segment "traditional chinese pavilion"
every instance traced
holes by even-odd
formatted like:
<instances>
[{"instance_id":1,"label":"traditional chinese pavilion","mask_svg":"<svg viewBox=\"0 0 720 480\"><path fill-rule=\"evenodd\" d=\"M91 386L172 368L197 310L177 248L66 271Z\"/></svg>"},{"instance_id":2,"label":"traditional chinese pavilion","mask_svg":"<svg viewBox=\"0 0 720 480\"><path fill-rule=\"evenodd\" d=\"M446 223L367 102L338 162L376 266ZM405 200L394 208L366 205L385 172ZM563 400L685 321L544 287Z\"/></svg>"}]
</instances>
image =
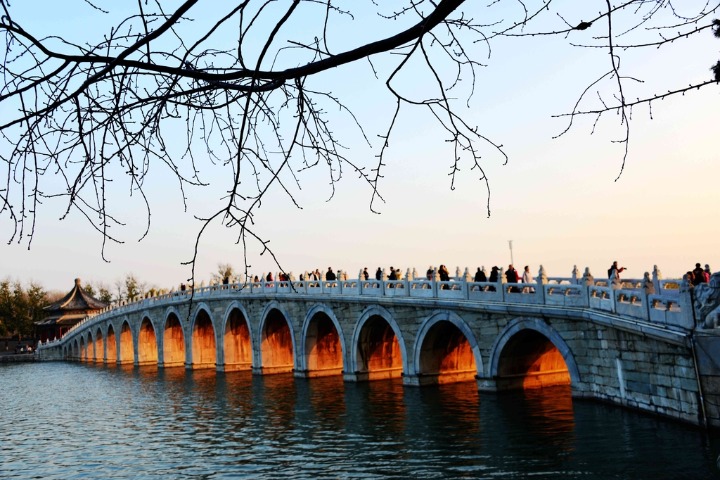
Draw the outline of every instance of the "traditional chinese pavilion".
<instances>
[{"instance_id":1,"label":"traditional chinese pavilion","mask_svg":"<svg viewBox=\"0 0 720 480\"><path fill-rule=\"evenodd\" d=\"M46 313L45 319L35 323L38 338L42 341L51 340L55 338L59 338L73 326L80 322L85 316L96 314L109 305L96 299L83 290L81 286L81 279L76 278L74 287L70 292L61 299L43 308Z\"/></svg>"}]
</instances>

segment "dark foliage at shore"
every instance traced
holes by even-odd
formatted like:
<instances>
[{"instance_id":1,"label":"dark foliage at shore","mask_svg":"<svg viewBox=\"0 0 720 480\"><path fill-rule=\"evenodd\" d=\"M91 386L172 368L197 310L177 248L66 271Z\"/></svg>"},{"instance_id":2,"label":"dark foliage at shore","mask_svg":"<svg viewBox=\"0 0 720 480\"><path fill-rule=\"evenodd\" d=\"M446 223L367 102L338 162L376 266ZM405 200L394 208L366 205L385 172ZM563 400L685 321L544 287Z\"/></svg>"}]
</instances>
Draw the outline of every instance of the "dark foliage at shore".
<instances>
[{"instance_id":1,"label":"dark foliage at shore","mask_svg":"<svg viewBox=\"0 0 720 480\"><path fill-rule=\"evenodd\" d=\"M56 299L56 294L49 293L40 285L34 282L25 287L18 281L12 281L8 279L0 280L0 337L15 335L29 336L34 333L34 322L43 319L45 314L42 308Z\"/></svg>"}]
</instances>

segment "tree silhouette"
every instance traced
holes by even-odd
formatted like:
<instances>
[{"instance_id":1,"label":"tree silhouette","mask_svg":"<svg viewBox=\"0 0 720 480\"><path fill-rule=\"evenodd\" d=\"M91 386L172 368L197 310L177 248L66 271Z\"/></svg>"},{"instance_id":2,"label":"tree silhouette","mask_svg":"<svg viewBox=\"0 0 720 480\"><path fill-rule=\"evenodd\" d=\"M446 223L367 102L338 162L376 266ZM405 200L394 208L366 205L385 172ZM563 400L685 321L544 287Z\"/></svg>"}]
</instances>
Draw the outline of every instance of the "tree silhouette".
<instances>
[{"instance_id":1,"label":"tree silhouette","mask_svg":"<svg viewBox=\"0 0 720 480\"><path fill-rule=\"evenodd\" d=\"M410 0L398 2L312 0L211 2L196 0L172 2L173 10L165 12L167 2L140 0L130 14L127 5L102 6L94 0L77 1L84 14L113 25L101 38L63 37L26 27L29 19L17 17L9 0L0 0L3 12L0 28L5 39L1 65L4 83L0 92L0 156L5 177L0 189L0 213L14 225L8 241L32 243L38 211L49 199L64 202L66 216L72 212L84 216L103 238L102 257L107 242L123 242L116 229L124 225L123 198L112 185L123 180L130 195L139 195L146 205L146 232L150 230L152 211L145 184L151 169L164 168L164 175L177 185L184 209L193 189L206 188L219 193L213 212L201 218L192 263L193 275L199 241L210 224L221 223L236 230L238 243L255 242L280 265L253 220L272 188L301 209L295 197L304 171L324 168L332 191L348 170L368 186L369 208L374 212L383 200L380 184L402 113L408 110L433 117L447 142L451 188L462 166L469 166L486 190L486 211L490 215L490 186L483 167L488 153L506 161L501 145L488 138L466 119L468 101L495 42L555 36L583 49L602 49L608 53L605 73L577 89L581 93L573 108L560 115L568 118L567 132L577 117L616 114L624 132L623 166L630 146L631 109L718 82L718 66L707 80L689 85L671 85L664 93L646 92L632 101L625 92L640 79L627 73L621 61L626 51L656 49L692 38L711 28L720 4L711 2L629 0L561 3L551 0L497 0L489 2L454 0ZM366 74L362 81L385 85L392 112L368 125L360 121L349 107L348 98L336 95L319 80L353 64ZM369 163L345 147L360 139L375 153ZM408 75L419 78L422 71L423 88L409 88ZM63 179L59 190L48 179ZM207 175L208 170L221 170L222 176Z\"/></svg>"}]
</instances>

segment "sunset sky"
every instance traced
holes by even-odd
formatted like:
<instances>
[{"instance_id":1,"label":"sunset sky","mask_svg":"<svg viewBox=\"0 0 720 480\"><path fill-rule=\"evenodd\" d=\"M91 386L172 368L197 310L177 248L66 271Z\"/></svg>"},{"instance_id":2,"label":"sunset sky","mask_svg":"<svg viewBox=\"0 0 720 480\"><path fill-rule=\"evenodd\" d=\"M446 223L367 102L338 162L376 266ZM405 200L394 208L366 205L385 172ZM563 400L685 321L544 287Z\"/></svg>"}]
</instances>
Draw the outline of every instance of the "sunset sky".
<instances>
[{"instance_id":1,"label":"sunset sky","mask_svg":"<svg viewBox=\"0 0 720 480\"><path fill-rule=\"evenodd\" d=\"M495 39L489 61L486 50L478 44L478 57L489 66L480 69L469 109L463 96L456 109L485 136L502 145L509 162L489 147L483 153L484 167L491 185L490 218L486 213L486 192L477 172L464 163L453 191L449 185L453 153L434 120L425 111L406 109L392 138L380 190L386 202L376 205L380 215L369 211L371 190L347 170L332 199L326 175L320 169L298 173L301 187L292 192L302 209L296 208L278 188L259 210L255 228L267 239L282 267L296 275L310 269L344 269L354 278L361 268L393 267L425 269L442 263L451 268L506 266L510 261L508 241L512 240L515 265L537 271L542 263L550 276L569 276L574 264L602 277L614 259L627 268L627 277L640 277L657 264L666 278L679 277L698 261L720 271L720 168L717 84L652 103L633 110L628 158L620 177L624 146L615 142L624 132L615 113L605 114L593 129L594 117L577 119L569 132L557 139L569 120L551 116L571 111L582 91L610 67L607 52L570 46L563 36ZM220 186L191 193L186 213L178 190L160 165L152 169L147 187L152 210L150 234L138 243L146 221L137 197L118 197L127 226L116 234L126 243L106 246L107 263L101 259L101 238L79 214L58 222L65 204L47 200L42 206L30 251L25 239L0 246L0 278L39 282L50 290L70 290L74 277L111 286L128 272L158 288L175 288L190 277L190 267L181 264L191 258L199 223L194 217L206 215L226 191L222 175L209 174ZM628 98L675 89L712 78L710 68L720 57L720 41L707 30L693 38L658 49L623 53L623 73L646 81L640 86L628 81ZM363 124L374 151L352 136L346 145L372 168L393 104L383 89L384 61L377 61L381 80L375 81L367 64L339 68L317 78L316 88L328 88L344 98ZM84 36L87 43L96 43L104 31L101 24L82 30L88 19L49 1L12 3L15 20L33 33ZM196 270L197 282L207 281L221 262L242 270L244 254L234 232L215 225L202 237ZM279 270L268 255L259 256L259 247L250 245L248 255L252 275ZM486 11L474 1L461 8L476 16ZM0 232L9 240L10 224L5 216L0 216ZM83 2L74 2L90 19L97 15ZM420 75L405 86L422 90ZM361 39L343 38L350 46Z\"/></svg>"}]
</instances>

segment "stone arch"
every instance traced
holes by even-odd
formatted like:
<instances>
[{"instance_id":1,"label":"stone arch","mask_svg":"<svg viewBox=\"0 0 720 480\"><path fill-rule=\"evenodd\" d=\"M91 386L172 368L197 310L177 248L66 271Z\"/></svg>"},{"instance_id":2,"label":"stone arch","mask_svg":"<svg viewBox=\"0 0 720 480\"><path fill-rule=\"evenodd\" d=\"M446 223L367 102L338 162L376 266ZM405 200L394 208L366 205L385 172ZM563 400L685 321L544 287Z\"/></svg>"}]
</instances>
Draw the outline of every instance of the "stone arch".
<instances>
[{"instance_id":1,"label":"stone arch","mask_svg":"<svg viewBox=\"0 0 720 480\"><path fill-rule=\"evenodd\" d=\"M147 314L142 319L138 333L138 342L137 340L138 349L137 353L138 359L138 365L156 364L158 361L158 343L156 335L156 329L153 322Z\"/></svg>"},{"instance_id":2,"label":"stone arch","mask_svg":"<svg viewBox=\"0 0 720 480\"><path fill-rule=\"evenodd\" d=\"M350 367L355 380L372 380L401 377L403 373L408 371L408 360L405 343L400 329L394 317L384 308L377 306L371 306L363 312L354 329L350 355Z\"/></svg>"},{"instance_id":3,"label":"stone arch","mask_svg":"<svg viewBox=\"0 0 720 480\"><path fill-rule=\"evenodd\" d=\"M216 368L217 362L217 354L215 328L213 318L208 307L204 304L199 304L193 316L191 331L191 337L192 347L190 351L191 355L190 368L195 369L212 368Z\"/></svg>"},{"instance_id":4,"label":"stone arch","mask_svg":"<svg viewBox=\"0 0 720 480\"><path fill-rule=\"evenodd\" d=\"M83 362L87 360L87 356L88 350L86 344L85 339L83 335L80 335L79 344L79 359L82 363Z\"/></svg>"},{"instance_id":5,"label":"stone arch","mask_svg":"<svg viewBox=\"0 0 720 480\"><path fill-rule=\"evenodd\" d=\"M80 352L79 343L77 338L73 338L72 349L72 356L73 360L78 360L80 356Z\"/></svg>"},{"instance_id":6,"label":"stone arch","mask_svg":"<svg viewBox=\"0 0 720 480\"><path fill-rule=\"evenodd\" d=\"M222 363L224 371L251 370L252 366L253 351L252 340L253 336L248 314L244 307L237 302L232 302L227 308L224 316L223 335Z\"/></svg>"},{"instance_id":7,"label":"stone arch","mask_svg":"<svg viewBox=\"0 0 720 480\"><path fill-rule=\"evenodd\" d=\"M458 315L449 311L440 311L432 314L423 321L416 337L413 353L413 368L418 377L418 384L450 383L473 380L482 375L484 371L481 353L476 337L466 322Z\"/></svg>"},{"instance_id":8,"label":"stone arch","mask_svg":"<svg viewBox=\"0 0 720 480\"><path fill-rule=\"evenodd\" d=\"M186 350L185 333L182 326L178 312L174 309L170 309L165 314L165 319L163 333L162 350L163 348L162 362L164 367L172 367L185 365L186 357Z\"/></svg>"},{"instance_id":9,"label":"stone arch","mask_svg":"<svg viewBox=\"0 0 720 480\"><path fill-rule=\"evenodd\" d=\"M291 326L290 315L275 301L271 301L263 311L259 333L259 360L257 364L261 373L266 374L284 373L293 371L295 358L293 354L297 351L294 333Z\"/></svg>"},{"instance_id":10,"label":"stone arch","mask_svg":"<svg viewBox=\"0 0 720 480\"><path fill-rule=\"evenodd\" d=\"M94 347L95 355L94 359L96 363L104 360L105 356L104 343L104 339L102 331L100 327L98 327L95 334Z\"/></svg>"},{"instance_id":11,"label":"stone arch","mask_svg":"<svg viewBox=\"0 0 720 480\"><path fill-rule=\"evenodd\" d=\"M118 344L117 339L115 333L115 329L112 323L108 323L107 332L105 343L106 347L106 363L116 363L118 359Z\"/></svg>"},{"instance_id":12,"label":"stone arch","mask_svg":"<svg viewBox=\"0 0 720 480\"><path fill-rule=\"evenodd\" d=\"M85 362L92 362L95 358L95 343L92 337L92 332L88 330L85 334L85 348L87 349L85 353Z\"/></svg>"},{"instance_id":13,"label":"stone arch","mask_svg":"<svg viewBox=\"0 0 720 480\"><path fill-rule=\"evenodd\" d=\"M489 376L495 379L497 390L540 388L545 386L562 385L577 385L580 381L579 371L571 350L559 333L544 321L536 318L517 318L510 322L496 339L492 347Z\"/></svg>"},{"instance_id":14,"label":"stone arch","mask_svg":"<svg viewBox=\"0 0 720 480\"><path fill-rule=\"evenodd\" d=\"M125 318L121 324L118 363L123 364L131 364L135 362L134 353L134 346L133 333L129 321Z\"/></svg>"},{"instance_id":15,"label":"stone arch","mask_svg":"<svg viewBox=\"0 0 720 480\"><path fill-rule=\"evenodd\" d=\"M344 367L344 346L346 345L342 329L332 309L323 304L319 304L312 307L307 313L303 325L301 336L304 348L298 360L300 370L304 372L306 376L312 377L342 374Z\"/></svg>"}]
</instances>

